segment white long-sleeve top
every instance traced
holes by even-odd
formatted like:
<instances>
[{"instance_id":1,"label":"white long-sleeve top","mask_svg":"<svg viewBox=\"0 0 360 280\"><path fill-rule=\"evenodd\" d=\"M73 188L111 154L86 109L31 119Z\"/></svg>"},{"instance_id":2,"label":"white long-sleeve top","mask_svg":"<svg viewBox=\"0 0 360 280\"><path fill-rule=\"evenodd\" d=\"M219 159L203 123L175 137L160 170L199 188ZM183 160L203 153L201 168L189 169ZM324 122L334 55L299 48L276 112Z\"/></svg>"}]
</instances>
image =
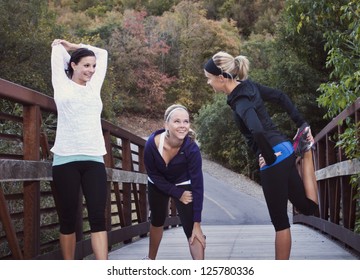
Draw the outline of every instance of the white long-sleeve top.
<instances>
[{"instance_id":1,"label":"white long-sleeve top","mask_svg":"<svg viewBox=\"0 0 360 280\"><path fill-rule=\"evenodd\" d=\"M51 61L52 77L52 83L54 90L54 97L58 114L56 136L54 145L51 151L55 154L61 156L79 155L100 156L106 154L105 144L102 132L101 119L101 114L103 106L100 94L102 85L106 74L108 54L106 50L87 45L82 45L82 47L86 47L94 52L96 57L96 70L90 81L84 86L78 84L69 79L65 72L67 68L70 58L69 52L60 44L52 47Z\"/></svg>"}]
</instances>

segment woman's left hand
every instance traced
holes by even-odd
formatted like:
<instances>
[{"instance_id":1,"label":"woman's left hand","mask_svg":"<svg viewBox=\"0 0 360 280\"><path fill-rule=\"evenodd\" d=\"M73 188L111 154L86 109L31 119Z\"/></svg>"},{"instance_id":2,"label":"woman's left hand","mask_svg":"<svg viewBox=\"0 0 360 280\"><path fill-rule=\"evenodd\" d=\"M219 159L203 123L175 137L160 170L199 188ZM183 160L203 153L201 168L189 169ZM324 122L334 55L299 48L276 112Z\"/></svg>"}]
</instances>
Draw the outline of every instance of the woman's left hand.
<instances>
[{"instance_id":1,"label":"woman's left hand","mask_svg":"<svg viewBox=\"0 0 360 280\"><path fill-rule=\"evenodd\" d=\"M206 246L206 237L203 233L201 229L200 223L196 222L195 221L193 229L192 234L189 240L190 245L192 245L195 239L197 239L203 247L205 250Z\"/></svg>"},{"instance_id":2,"label":"woman's left hand","mask_svg":"<svg viewBox=\"0 0 360 280\"><path fill-rule=\"evenodd\" d=\"M182 195L179 200L183 203L186 204L191 203L192 201L192 192L190 191L184 191Z\"/></svg>"},{"instance_id":3,"label":"woman's left hand","mask_svg":"<svg viewBox=\"0 0 360 280\"><path fill-rule=\"evenodd\" d=\"M309 132L308 132L306 140L309 142L314 143L314 138L311 132L311 130L309 127Z\"/></svg>"}]
</instances>

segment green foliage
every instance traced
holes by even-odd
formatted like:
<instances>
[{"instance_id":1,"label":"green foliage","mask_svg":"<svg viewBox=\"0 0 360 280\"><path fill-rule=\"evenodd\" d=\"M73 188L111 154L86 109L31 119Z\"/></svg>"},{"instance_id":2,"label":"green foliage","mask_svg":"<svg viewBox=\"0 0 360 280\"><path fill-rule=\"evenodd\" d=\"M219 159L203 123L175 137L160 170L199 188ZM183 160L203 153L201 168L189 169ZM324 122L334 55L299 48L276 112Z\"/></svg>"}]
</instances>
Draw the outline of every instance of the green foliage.
<instances>
[{"instance_id":1,"label":"green foliage","mask_svg":"<svg viewBox=\"0 0 360 280\"><path fill-rule=\"evenodd\" d=\"M146 17L146 12L139 12L127 10L125 11L122 23L112 34L109 44L109 50L115 63L114 70L117 76L116 83L116 89L123 98L124 106L127 110L132 111L145 112L151 114L155 114L164 108L156 105L163 104L166 88L174 81L174 77L170 77L159 68L156 63L159 57L166 55L169 49L168 45L161 37L155 28L157 24L156 18L150 17Z\"/></svg>"},{"instance_id":2,"label":"green foliage","mask_svg":"<svg viewBox=\"0 0 360 280\"><path fill-rule=\"evenodd\" d=\"M159 20L159 32L165 39L170 48L169 52L164 61L165 68L172 73L178 78L176 82L169 90L167 101L176 102L181 102L187 105L192 112L197 112L203 104L208 103L211 98L207 89L203 69L204 63L218 50L225 49L236 53L239 51L240 41L238 34L233 22L224 20L216 22L205 18L206 11L201 7L200 3L194 3L191 1L182 1L171 11L165 13Z\"/></svg>"},{"instance_id":3,"label":"green foliage","mask_svg":"<svg viewBox=\"0 0 360 280\"><path fill-rule=\"evenodd\" d=\"M360 141L358 137L354 137L359 131L360 126L360 122L355 123L351 120L350 119L346 119L346 125L347 127L343 133L339 135L339 138L335 146L339 146L344 148L344 152L347 157L348 158L355 159L359 159L360 157L360 152L359 148L360 144Z\"/></svg>"},{"instance_id":4,"label":"green foliage","mask_svg":"<svg viewBox=\"0 0 360 280\"><path fill-rule=\"evenodd\" d=\"M347 159L354 159L359 161L360 157L360 141L358 136L360 129L360 122L355 123L354 121L349 118L345 120L346 124L346 128L344 132L338 135L338 139L335 146L342 148L345 154ZM357 218L355 224L355 232L360 233L360 172L351 176L350 180L350 184L356 189L357 193L354 199L358 199L357 210Z\"/></svg>"},{"instance_id":5,"label":"green foliage","mask_svg":"<svg viewBox=\"0 0 360 280\"><path fill-rule=\"evenodd\" d=\"M321 95L317 100L321 106L328 109L324 117L330 119L338 114L350 105L354 103L359 97L360 79L360 48L359 44L360 32L360 1L327 1L323 0L315 2L316 4L305 1L304 5L307 9L302 11L300 20L298 20L298 31L311 25L316 23L318 29L323 31L324 48L328 51L327 56L326 67L331 70L327 82L322 83L319 88ZM343 133L339 134L336 145L342 148L345 154L348 159L359 159L359 123L351 123L347 120L348 127ZM359 174L355 174L351 178L352 185L359 190ZM360 233L360 213L357 214L356 231ZM360 209L360 203L356 206Z\"/></svg>"},{"instance_id":6,"label":"green foliage","mask_svg":"<svg viewBox=\"0 0 360 280\"><path fill-rule=\"evenodd\" d=\"M312 1L286 1L286 5L277 29L276 38L271 49L272 54L269 55L269 72L267 79L269 85L282 90L288 94L304 117L310 124L312 128L313 134L318 133L326 124L326 120L323 119L326 109L319 108L317 100L320 94L318 91L320 84L327 79L329 72L325 67L326 59L326 53L324 49L325 42L323 38L323 34L325 30L318 26L316 20L310 21L299 30L299 22L304 18L300 15L308 13L308 5L316 4ZM287 130L291 127L289 123L285 123L282 129ZM283 117L278 120L282 121Z\"/></svg>"},{"instance_id":7,"label":"green foliage","mask_svg":"<svg viewBox=\"0 0 360 280\"><path fill-rule=\"evenodd\" d=\"M0 50L2 61L2 66L0 69L0 77L20 84L48 94L51 92L51 78L49 73L50 61L50 48L51 40L59 30L54 23L54 15L47 10L47 2L36 0L28 1L25 3L17 1L3 0L0 3Z\"/></svg>"},{"instance_id":8,"label":"green foliage","mask_svg":"<svg viewBox=\"0 0 360 280\"><path fill-rule=\"evenodd\" d=\"M17 154L22 155L22 142L17 139L10 140L2 139L0 142L0 154ZM0 122L0 133L10 135L16 136L22 138L22 127L21 123L16 122L12 121L2 120ZM22 116L22 107L17 104L12 103L2 99L0 99L0 112L15 116Z\"/></svg>"},{"instance_id":9,"label":"green foliage","mask_svg":"<svg viewBox=\"0 0 360 280\"><path fill-rule=\"evenodd\" d=\"M288 29L293 31L290 33L297 35L292 37L295 43L306 42L307 48L297 48L298 51L305 50L305 52L298 52L306 59L316 59L319 63L317 68L327 75L322 79L328 81L319 85L319 90L322 95L317 99L320 105L328 110L323 117L330 118L335 116L355 100L359 95L359 53L360 48L358 43L359 41L360 27L359 19L360 13L360 5L359 1L330 1L324 0L315 2L308 0L306 1L288 1L289 5L287 7L288 14L294 15L288 20L292 27L296 26L296 34L294 28ZM309 32L312 31L312 36L308 36ZM315 56L318 52L322 56ZM326 57L325 64L323 56ZM320 45L315 42L321 42Z\"/></svg>"},{"instance_id":10,"label":"green foliage","mask_svg":"<svg viewBox=\"0 0 360 280\"><path fill-rule=\"evenodd\" d=\"M352 104L360 95L360 48L359 44L360 34L360 1L354 1L342 5L336 13L340 13L337 26L333 26L324 34L327 41L325 47L330 51L327 60L327 67L332 69L330 77L333 81L327 83L323 83L319 89L322 94L318 100L322 106L328 108L328 112L324 117L331 118L338 114L350 104ZM330 25L325 22L324 24Z\"/></svg>"},{"instance_id":11,"label":"green foliage","mask_svg":"<svg viewBox=\"0 0 360 280\"><path fill-rule=\"evenodd\" d=\"M272 1L256 0L252 1L242 0L227 0L223 1L205 1L208 8L212 7L216 12L214 17L229 18L236 22L236 26L243 37L247 39L252 33L265 34L274 34L276 26L275 24L278 20L279 15L283 8L284 1ZM209 3L214 2L213 5Z\"/></svg>"},{"instance_id":12,"label":"green foliage","mask_svg":"<svg viewBox=\"0 0 360 280\"><path fill-rule=\"evenodd\" d=\"M174 6L178 4L181 0L150 0L145 2L148 2L144 4L146 9L149 14L149 15L160 16L165 12L169 10Z\"/></svg>"}]
</instances>

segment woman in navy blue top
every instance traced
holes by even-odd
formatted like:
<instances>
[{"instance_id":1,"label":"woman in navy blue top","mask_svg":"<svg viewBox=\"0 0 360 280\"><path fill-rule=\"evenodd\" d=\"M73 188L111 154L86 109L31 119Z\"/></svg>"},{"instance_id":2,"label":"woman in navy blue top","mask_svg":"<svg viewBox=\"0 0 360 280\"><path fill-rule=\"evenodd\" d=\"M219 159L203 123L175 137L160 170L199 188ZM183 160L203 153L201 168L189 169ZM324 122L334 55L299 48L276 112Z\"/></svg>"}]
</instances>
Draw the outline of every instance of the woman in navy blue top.
<instances>
[{"instance_id":1,"label":"woman in navy blue top","mask_svg":"<svg viewBox=\"0 0 360 280\"><path fill-rule=\"evenodd\" d=\"M311 149L313 141L310 129L286 94L278 90L270 88L254 82L248 79L249 61L245 56L234 57L225 52L218 52L205 65L205 75L208 79L208 83L216 92L224 92L227 96L227 102L233 112L235 122L251 148L259 160L261 183L272 223L276 231L275 242L275 259L289 259L291 248L291 237L289 219L287 213L287 207L288 199L302 213L306 215L312 215L318 208L317 185L315 176ZM286 111L299 129L295 139L294 146L286 136L280 132L272 121L263 102L268 101L275 103ZM303 181L301 178L296 167L296 156L293 148L303 157Z\"/></svg>"},{"instance_id":2,"label":"woman in navy blue top","mask_svg":"<svg viewBox=\"0 0 360 280\"><path fill-rule=\"evenodd\" d=\"M205 241L205 237L200 226L203 203L204 184L203 184L202 161L201 154L198 146L195 141L193 132L190 128L190 122L188 110L183 106L178 104L174 104L167 109L164 116L165 128L152 133L146 143L144 156L145 164L148 176L148 196L151 220L148 259L155 259L157 254L162 237L163 231L163 227L169 208L169 197L174 198L184 231L188 239L190 252L193 259L204 259Z\"/></svg>"}]
</instances>

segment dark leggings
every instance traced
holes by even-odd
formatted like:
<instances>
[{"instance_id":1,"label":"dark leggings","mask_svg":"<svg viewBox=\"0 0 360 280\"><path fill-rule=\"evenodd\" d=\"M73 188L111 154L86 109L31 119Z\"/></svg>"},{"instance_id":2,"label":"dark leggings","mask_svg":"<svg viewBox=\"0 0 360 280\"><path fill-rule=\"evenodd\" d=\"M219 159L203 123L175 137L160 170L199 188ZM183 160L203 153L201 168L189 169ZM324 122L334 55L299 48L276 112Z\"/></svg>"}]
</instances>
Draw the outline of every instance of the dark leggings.
<instances>
[{"instance_id":1,"label":"dark leggings","mask_svg":"<svg viewBox=\"0 0 360 280\"><path fill-rule=\"evenodd\" d=\"M107 196L107 177L105 167L103 163L92 161L78 161L65 164L53 166L53 180L57 196L57 207L59 211L60 232L63 234L70 234L75 232L75 230L79 205L81 203L79 199L80 187L85 197L91 232L106 231L105 220L105 212Z\"/></svg>"},{"instance_id":2,"label":"dark leggings","mask_svg":"<svg viewBox=\"0 0 360 280\"><path fill-rule=\"evenodd\" d=\"M264 170L260 171L261 183L268 208L271 220L276 231L284 230L290 227L287 209L288 199L303 215L313 215L318 208L318 205L310 199L306 197L304 186L295 164L296 159L294 153L281 162Z\"/></svg>"},{"instance_id":3,"label":"dark leggings","mask_svg":"<svg viewBox=\"0 0 360 280\"><path fill-rule=\"evenodd\" d=\"M170 196L164 193L160 190L153 184L150 182L148 182L148 198L150 210L150 216L151 224L156 227L160 227L164 225L168 213L169 207L169 200ZM174 198L176 206L182 225L185 235L189 238L191 237L194 223L193 220L193 203L186 204L182 203L178 198ZM190 185L181 185L186 190L190 190Z\"/></svg>"}]
</instances>

